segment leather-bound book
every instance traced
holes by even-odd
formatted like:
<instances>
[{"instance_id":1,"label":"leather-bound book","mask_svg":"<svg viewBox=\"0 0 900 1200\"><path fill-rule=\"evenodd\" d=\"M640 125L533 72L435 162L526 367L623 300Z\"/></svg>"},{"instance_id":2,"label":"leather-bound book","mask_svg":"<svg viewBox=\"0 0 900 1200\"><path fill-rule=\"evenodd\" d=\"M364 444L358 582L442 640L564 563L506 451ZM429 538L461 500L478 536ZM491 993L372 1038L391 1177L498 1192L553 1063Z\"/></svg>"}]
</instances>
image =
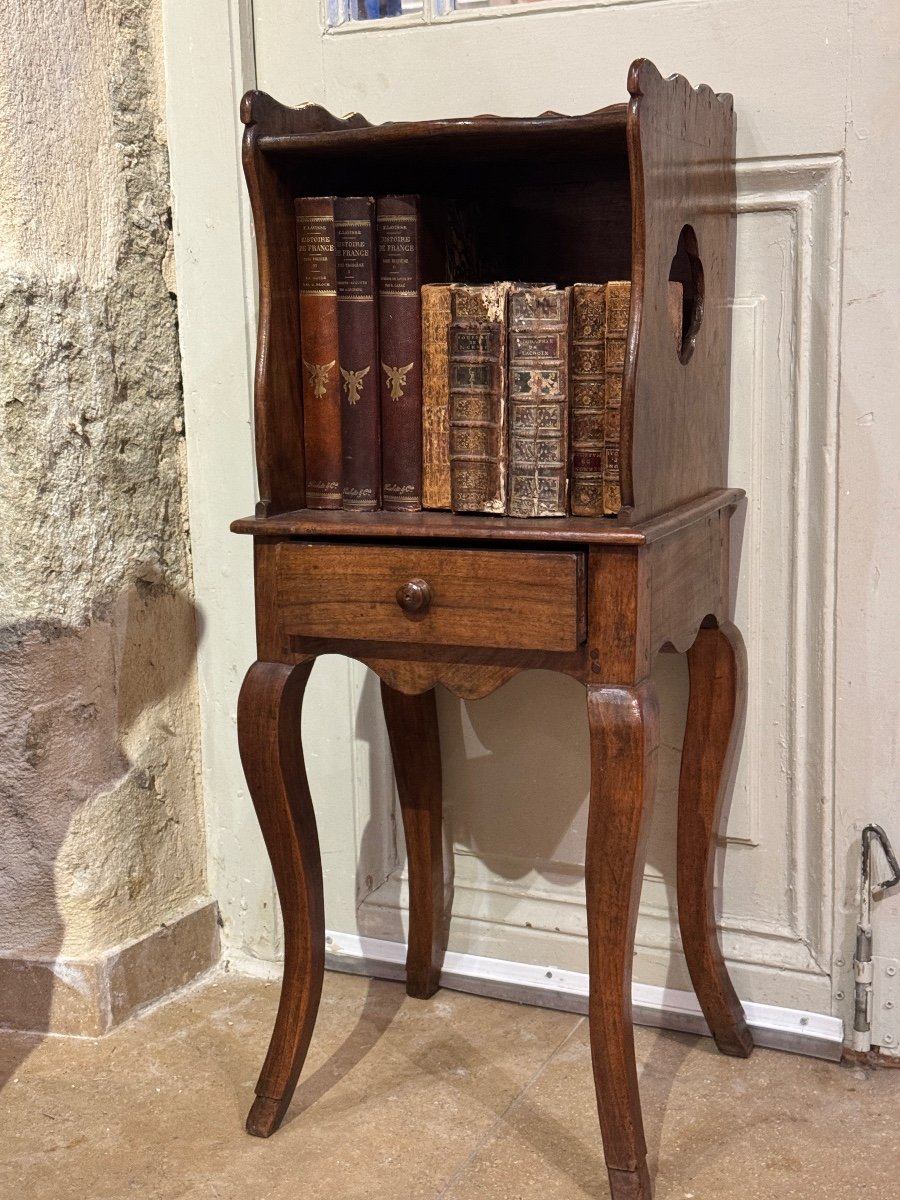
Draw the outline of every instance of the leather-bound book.
<instances>
[{"instance_id":1,"label":"leather-bound book","mask_svg":"<svg viewBox=\"0 0 900 1200\"><path fill-rule=\"evenodd\" d=\"M620 445L621 423L621 404L631 293L631 281L613 281L606 284L606 324L604 344L605 356L605 407L603 473L603 510L606 515L616 515L621 507ZM671 280L668 285L668 310L673 329L676 354L681 342L683 299L683 285Z\"/></svg>"},{"instance_id":2,"label":"leather-bound book","mask_svg":"<svg viewBox=\"0 0 900 1200\"><path fill-rule=\"evenodd\" d=\"M676 348L680 353L683 332L684 310L684 288L681 283L669 280L667 297L669 317L672 325Z\"/></svg>"},{"instance_id":3,"label":"leather-bound book","mask_svg":"<svg viewBox=\"0 0 900 1200\"><path fill-rule=\"evenodd\" d=\"M603 507L605 515L616 515L621 508L620 463L621 402L631 291L631 281L610 281L606 286L605 377L604 461L603 468Z\"/></svg>"},{"instance_id":4,"label":"leather-bound book","mask_svg":"<svg viewBox=\"0 0 900 1200\"><path fill-rule=\"evenodd\" d=\"M451 285L424 285L421 290L422 318L423 398L422 418L423 426L422 454L423 458L422 502L425 509L450 509L451 503L449 444L449 400L448 335L451 318Z\"/></svg>"},{"instance_id":5,"label":"leather-bound book","mask_svg":"<svg viewBox=\"0 0 900 1200\"><path fill-rule=\"evenodd\" d=\"M380 375L377 317L374 200L366 197L347 197L334 200L340 381L341 387L342 492L342 508L354 511L372 511L381 508Z\"/></svg>"},{"instance_id":6,"label":"leather-bound book","mask_svg":"<svg viewBox=\"0 0 900 1200\"><path fill-rule=\"evenodd\" d=\"M461 319L450 322L448 348L449 370L451 501L453 512L481 512L503 514L506 510L506 447L504 413L505 405L505 327L502 322Z\"/></svg>"},{"instance_id":7,"label":"leather-bound book","mask_svg":"<svg viewBox=\"0 0 900 1200\"><path fill-rule=\"evenodd\" d=\"M573 515L591 517L603 515L603 460L605 404L605 286L598 284L574 284L572 297L570 360L571 388L570 439L570 507Z\"/></svg>"},{"instance_id":8,"label":"leather-bound book","mask_svg":"<svg viewBox=\"0 0 900 1200\"><path fill-rule=\"evenodd\" d=\"M449 509L451 505L451 490L449 448L449 405L448 332L452 319L498 321L503 328L505 347L506 305L510 284L504 282L478 286L455 284L422 286L423 367L423 506L432 509Z\"/></svg>"},{"instance_id":9,"label":"leather-bound book","mask_svg":"<svg viewBox=\"0 0 900 1200\"><path fill-rule=\"evenodd\" d=\"M568 428L569 401L568 324L571 289L559 290L552 287L516 285L509 295L509 419L509 515L515 517L538 517L565 516L567 508Z\"/></svg>"},{"instance_id":10,"label":"leather-bound book","mask_svg":"<svg viewBox=\"0 0 900 1200\"><path fill-rule=\"evenodd\" d=\"M296 200L297 247L299 284L304 444L306 475L306 506L313 509L340 509L342 505L341 484L341 428L337 290L333 197L309 197Z\"/></svg>"},{"instance_id":11,"label":"leather-bound book","mask_svg":"<svg viewBox=\"0 0 900 1200\"><path fill-rule=\"evenodd\" d=\"M384 510L393 511L414 511L422 508L422 334L421 330L419 200L418 196L386 196L377 198L376 208L379 301L378 310L380 347L380 391L382 446L382 489Z\"/></svg>"}]
</instances>

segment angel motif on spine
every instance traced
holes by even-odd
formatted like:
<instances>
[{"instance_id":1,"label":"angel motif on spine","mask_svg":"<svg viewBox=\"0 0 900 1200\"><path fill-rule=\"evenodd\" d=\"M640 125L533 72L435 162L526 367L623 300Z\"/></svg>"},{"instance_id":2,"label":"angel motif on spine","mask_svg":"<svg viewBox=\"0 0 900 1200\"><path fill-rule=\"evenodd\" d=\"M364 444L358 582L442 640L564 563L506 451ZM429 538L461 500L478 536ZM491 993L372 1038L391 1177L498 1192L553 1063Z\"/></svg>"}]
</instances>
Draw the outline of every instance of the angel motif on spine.
<instances>
[{"instance_id":1,"label":"angel motif on spine","mask_svg":"<svg viewBox=\"0 0 900 1200\"><path fill-rule=\"evenodd\" d=\"M345 382L344 385L348 401L351 406L354 406L360 398L361 390L363 385L362 381L369 372L371 367L367 365L364 369L357 371L347 370L341 366L340 371Z\"/></svg>"},{"instance_id":2,"label":"angel motif on spine","mask_svg":"<svg viewBox=\"0 0 900 1200\"><path fill-rule=\"evenodd\" d=\"M336 364L336 359L326 364L312 364L303 359L303 364L309 374L308 382L313 389L313 393L316 398L320 398L325 395L329 373Z\"/></svg>"},{"instance_id":3,"label":"angel motif on spine","mask_svg":"<svg viewBox=\"0 0 900 1200\"><path fill-rule=\"evenodd\" d=\"M406 376L413 367L412 362L404 366L392 367L382 361L382 366L385 372L390 389L390 396L392 400L399 400L403 398L403 390L406 385Z\"/></svg>"}]
</instances>

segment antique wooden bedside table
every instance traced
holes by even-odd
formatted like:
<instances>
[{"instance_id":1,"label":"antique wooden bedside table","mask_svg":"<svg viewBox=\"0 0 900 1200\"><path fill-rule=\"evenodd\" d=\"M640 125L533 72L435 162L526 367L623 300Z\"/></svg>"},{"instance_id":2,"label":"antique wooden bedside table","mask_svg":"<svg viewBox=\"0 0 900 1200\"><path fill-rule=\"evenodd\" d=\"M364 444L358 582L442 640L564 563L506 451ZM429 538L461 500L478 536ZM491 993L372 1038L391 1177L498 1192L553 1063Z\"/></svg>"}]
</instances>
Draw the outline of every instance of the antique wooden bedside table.
<instances>
[{"instance_id":1,"label":"antique wooden bedside table","mask_svg":"<svg viewBox=\"0 0 900 1200\"><path fill-rule=\"evenodd\" d=\"M291 110L256 92L243 99L244 151L259 253L260 318L256 389L258 512L231 527L254 538L258 659L247 673L238 704L238 733L246 777L272 862L284 919L285 963L280 1009L246 1128L260 1137L274 1133L290 1102L314 1027L324 971L324 913L318 840L299 736L302 697L317 654L338 652L363 662L379 675L406 836L410 890L407 991L425 999L438 988L446 927L442 861L440 752L434 688L439 683L467 700L487 695L519 671L537 667L569 673L586 685L591 754L590 805L585 864L590 976L589 1022L598 1107L611 1191L615 1200L651 1200L631 1025L632 953L660 735L650 666L660 648L688 652L690 693L679 793L677 876L679 920L691 978L716 1043L722 1052L746 1057L753 1043L717 943L712 884L716 834L744 689L743 646L730 618L730 522L743 493L725 488L734 217L734 128L731 98L661 75L644 59L629 71L630 102L581 117L495 118L370 125L357 115L341 120L313 105ZM515 215L516 236L494 248L508 278L633 280L621 413L622 510L616 518L520 519L435 512L358 514L304 510L298 297L292 201L301 195L403 192L450 196L482 192ZM684 284L683 326L674 331L666 302L670 277Z\"/></svg>"}]
</instances>

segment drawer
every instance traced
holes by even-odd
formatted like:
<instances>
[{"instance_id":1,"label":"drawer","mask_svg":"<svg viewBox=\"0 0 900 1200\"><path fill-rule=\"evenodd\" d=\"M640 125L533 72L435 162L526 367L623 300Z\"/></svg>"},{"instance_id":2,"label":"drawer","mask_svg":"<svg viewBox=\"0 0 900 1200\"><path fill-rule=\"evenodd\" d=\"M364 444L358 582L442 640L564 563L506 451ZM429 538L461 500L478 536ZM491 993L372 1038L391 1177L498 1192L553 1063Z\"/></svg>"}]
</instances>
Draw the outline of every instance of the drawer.
<instances>
[{"instance_id":1,"label":"drawer","mask_svg":"<svg viewBox=\"0 0 900 1200\"><path fill-rule=\"evenodd\" d=\"M286 636L553 651L574 651L585 638L584 556L582 552L501 551L283 542L265 548L275 554L274 568L262 574L275 583L276 622Z\"/></svg>"}]
</instances>

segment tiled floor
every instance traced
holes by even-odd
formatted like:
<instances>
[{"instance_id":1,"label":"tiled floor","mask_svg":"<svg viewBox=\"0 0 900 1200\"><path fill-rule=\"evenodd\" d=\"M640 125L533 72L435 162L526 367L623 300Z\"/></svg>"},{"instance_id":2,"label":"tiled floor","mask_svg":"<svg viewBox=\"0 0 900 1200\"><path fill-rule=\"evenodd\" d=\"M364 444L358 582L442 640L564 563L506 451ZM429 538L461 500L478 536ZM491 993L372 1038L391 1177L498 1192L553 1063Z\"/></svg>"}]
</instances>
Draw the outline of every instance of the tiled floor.
<instances>
[{"instance_id":1,"label":"tiled floor","mask_svg":"<svg viewBox=\"0 0 900 1200\"><path fill-rule=\"evenodd\" d=\"M246 1137L242 1126L275 1011L277 986L221 973L100 1041L0 1039L0 1196L24 1200L172 1200L403 1200L421 1197L466 1200L608 1198L593 1097L586 1021L577 1017L442 991L428 1003L407 1000L400 985L329 974L306 1070L285 1124L270 1141ZM759 1050L748 1063L720 1057L708 1040L641 1029L636 1038L656 1200L821 1200L900 1196L900 1070L871 1072Z\"/></svg>"}]
</instances>

